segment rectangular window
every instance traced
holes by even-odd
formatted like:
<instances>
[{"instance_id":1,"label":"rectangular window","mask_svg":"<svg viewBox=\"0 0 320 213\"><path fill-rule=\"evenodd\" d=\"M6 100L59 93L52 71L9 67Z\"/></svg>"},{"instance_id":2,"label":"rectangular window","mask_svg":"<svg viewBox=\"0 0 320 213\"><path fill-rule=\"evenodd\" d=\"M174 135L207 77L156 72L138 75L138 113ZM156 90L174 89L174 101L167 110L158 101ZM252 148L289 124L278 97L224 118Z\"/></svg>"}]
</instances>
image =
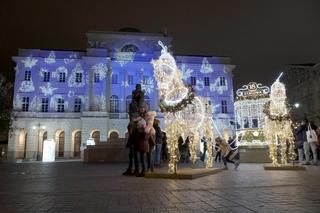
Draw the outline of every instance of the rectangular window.
<instances>
[{"instance_id":1,"label":"rectangular window","mask_svg":"<svg viewBox=\"0 0 320 213\"><path fill-rule=\"evenodd\" d=\"M59 82L65 82L66 77L66 73L62 72L60 72L59 75Z\"/></svg>"},{"instance_id":2,"label":"rectangular window","mask_svg":"<svg viewBox=\"0 0 320 213\"><path fill-rule=\"evenodd\" d=\"M29 97L23 97L22 102L22 111L28 111L29 109Z\"/></svg>"},{"instance_id":3,"label":"rectangular window","mask_svg":"<svg viewBox=\"0 0 320 213\"><path fill-rule=\"evenodd\" d=\"M49 82L50 80L50 74L51 73L47 72L42 73L44 74L43 79L44 82Z\"/></svg>"},{"instance_id":4,"label":"rectangular window","mask_svg":"<svg viewBox=\"0 0 320 213\"><path fill-rule=\"evenodd\" d=\"M220 77L220 86L226 86L225 77Z\"/></svg>"},{"instance_id":5,"label":"rectangular window","mask_svg":"<svg viewBox=\"0 0 320 213\"><path fill-rule=\"evenodd\" d=\"M143 79L142 83L145 85L147 85L148 84L149 76L143 76L143 77L142 81Z\"/></svg>"},{"instance_id":6,"label":"rectangular window","mask_svg":"<svg viewBox=\"0 0 320 213\"><path fill-rule=\"evenodd\" d=\"M74 112L80 112L81 110L81 99L79 98L75 98L74 107Z\"/></svg>"},{"instance_id":7,"label":"rectangular window","mask_svg":"<svg viewBox=\"0 0 320 213\"><path fill-rule=\"evenodd\" d=\"M192 76L191 77L191 85L196 85L196 77Z\"/></svg>"},{"instance_id":8,"label":"rectangular window","mask_svg":"<svg viewBox=\"0 0 320 213\"><path fill-rule=\"evenodd\" d=\"M41 108L41 112L48 112L48 102L49 104L48 98L42 98L42 102L40 103L42 103Z\"/></svg>"},{"instance_id":9,"label":"rectangular window","mask_svg":"<svg viewBox=\"0 0 320 213\"><path fill-rule=\"evenodd\" d=\"M94 81L95 83L99 83L100 79L100 74L98 73L94 73Z\"/></svg>"},{"instance_id":10,"label":"rectangular window","mask_svg":"<svg viewBox=\"0 0 320 213\"><path fill-rule=\"evenodd\" d=\"M133 85L133 75L128 75L127 77L127 81L129 85Z\"/></svg>"},{"instance_id":11,"label":"rectangular window","mask_svg":"<svg viewBox=\"0 0 320 213\"><path fill-rule=\"evenodd\" d=\"M30 81L31 79L31 71L27 70L29 71L25 71L24 81L25 80L26 81Z\"/></svg>"},{"instance_id":12,"label":"rectangular window","mask_svg":"<svg viewBox=\"0 0 320 213\"><path fill-rule=\"evenodd\" d=\"M204 77L204 82L205 86L210 86L210 81L209 77Z\"/></svg>"},{"instance_id":13,"label":"rectangular window","mask_svg":"<svg viewBox=\"0 0 320 213\"><path fill-rule=\"evenodd\" d=\"M64 112L64 99L60 98L58 99L57 112Z\"/></svg>"},{"instance_id":14,"label":"rectangular window","mask_svg":"<svg viewBox=\"0 0 320 213\"><path fill-rule=\"evenodd\" d=\"M82 81L82 73L76 73L76 77L75 82L77 83L81 83Z\"/></svg>"},{"instance_id":15,"label":"rectangular window","mask_svg":"<svg viewBox=\"0 0 320 213\"><path fill-rule=\"evenodd\" d=\"M253 118L252 121L252 128L259 128L258 118L257 120L257 118Z\"/></svg>"},{"instance_id":16,"label":"rectangular window","mask_svg":"<svg viewBox=\"0 0 320 213\"><path fill-rule=\"evenodd\" d=\"M117 75L116 74L112 74L111 79L111 84L117 84Z\"/></svg>"},{"instance_id":17,"label":"rectangular window","mask_svg":"<svg viewBox=\"0 0 320 213\"><path fill-rule=\"evenodd\" d=\"M227 106L227 101L226 100L222 100L221 103L221 113L226 114L228 113Z\"/></svg>"}]
</instances>

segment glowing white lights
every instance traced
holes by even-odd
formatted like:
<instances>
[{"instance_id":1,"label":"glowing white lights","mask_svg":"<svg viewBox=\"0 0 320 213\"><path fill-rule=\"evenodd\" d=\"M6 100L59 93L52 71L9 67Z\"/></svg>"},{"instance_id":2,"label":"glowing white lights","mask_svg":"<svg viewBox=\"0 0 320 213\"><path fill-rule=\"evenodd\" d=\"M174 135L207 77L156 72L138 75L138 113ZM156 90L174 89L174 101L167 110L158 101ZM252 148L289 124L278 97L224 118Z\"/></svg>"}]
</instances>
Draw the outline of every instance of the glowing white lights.
<instances>
[{"instance_id":1,"label":"glowing white lights","mask_svg":"<svg viewBox=\"0 0 320 213\"><path fill-rule=\"evenodd\" d=\"M148 78L146 82L145 83L141 82L141 86L143 90L144 90L146 94L150 94L153 93L154 89L154 82L152 78Z\"/></svg>"},{"instance_id":2,"label":"glowing white lights","mask_svg":"<svg viewBox=\"0 0 320 213\"><path fill-rule=\"evenodd\" d=\"M286 119L288 116L288 110L286 104L286 92L285 85L279 81L279 80L282 75L282 73L277 79L271 86L270 100L270 104L268 110L270 115L266 115L266 122L264 128L264 132L267 139L270 145L269 146L270 151L269 156L272 161L272 165L276 166L279 164L278 159L278 145L280 145L281 164L287 164L287 153L286 155L287 147L287 141L289 144L289 156L291 160L294 160L296 155L294 149L293 135L291 127L292 123L290 119Z\"/></svg>"},{"instance_id":3,"label":"glowing white lights","mask_svg":"<svg viewBox=\"0 0 320 213\"><path fill-rule=\"evenodd\" d=\"M192 162L195 163L199 159L197 155L200 149L200 139L205 135L207 139L208 151L208 156L206 164L207 168L212 167L213 160L212 159L213 133L211 107L207 106L208 102L205 98L195 97L177 111L165 111L164 116L165 120L168 145L168 150L170 154L169 169L169 173L176 173L177 169L177 162L179 161L178 152L178 138L182 135L189 138L190 143L189 146ZM176 63L172 55L167 51L167 47L165 46L159 40L159 44L162 48L161 55L158 60L153 60L152 63L154 67L154 75L158 85L158 90L160 98L164 103L165 105L174 107L186 100L190 91L184 85L182 80L183 76L181 72L176 65ZM204 64L202 68L209 72L210 68L208 64ZM182 65L183 70L187 68ZM187 73L191 74L191 69Z\"/></svg>"},{"instance_id":4,"label":"glowing white lights","mask_svg":"<svg viewBox=\"0 0 320 213\"><path fill-rule=\"evenodd\" d=\"M294 106L295 108L299 108L300 106L300 104L299 103L295 103Z\"/></svg>"},{"instance_id":5,"label":"glowing white lights","mask_svg":"<svg viewBox=\"0 0 320 213\"><path fill-rule=\"evenodd\" d=\"M253 134L256 138L257 137L259 136L259 132L258 131L254 131Z\"/></svg>"}]
</instances>

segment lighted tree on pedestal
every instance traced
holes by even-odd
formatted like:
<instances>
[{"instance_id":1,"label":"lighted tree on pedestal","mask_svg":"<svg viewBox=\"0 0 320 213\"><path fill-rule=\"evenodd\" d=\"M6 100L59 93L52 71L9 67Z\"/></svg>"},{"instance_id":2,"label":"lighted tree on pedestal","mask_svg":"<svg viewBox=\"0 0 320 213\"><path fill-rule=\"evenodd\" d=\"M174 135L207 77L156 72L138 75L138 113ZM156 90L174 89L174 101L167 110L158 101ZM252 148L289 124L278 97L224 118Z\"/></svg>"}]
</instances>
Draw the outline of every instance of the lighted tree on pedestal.
<instances>
[{"instance_id":1,"label":"lighted tree on pedestal","mask_svg":"<svg viewBox=\"0 0 320 213\"><path fill-rule=\"evenodd\" d=\"M265 105L264 113L266 114L266 122L264 128L264 133L269 143L269 147L270 151L269 156L272 161L272 166L279 166L278 157L278 146L280 146L280 151L281 157L280 164L287 164L288 160L286 154L287 144L288 142L290 147L289 152L289 159L293 162L296 156L294 149L293 135L292 130L292 122L289 113L289 108L286 103L286 92L285 85L279 81L282 73L277 79L271 86L270 100Z\"/></svg>"},{"instance_id":2,"label":"lighted tree on pedestal","mask_svg":"<svg viewBox=\"0 0 320 213\"><path fill-rule=\"evenodd\" d=\"M212 157L213 137L213 125L212 115L210 111L211 108L208 101L203 98L195 96L191 87L187 87L183 84L181 72L178 68L172 55L167 51L167 47L165 46L159 40L159 44L162 48L161 55L158 60L153 60L152 63L154 67L154 74L157 81L160 100L160 107L164 115L166 127L168 150L170 154L169 169L169 173L177 173L177 164L179 160L178 139L180 136L189 137L189 148L192 162L195 164L198 158L197 154L200 148L199 143L201 138L205 136L208 146L208 158L205 166L208 168L212 167L213 161Z\"/></svg>"}]
</instances>

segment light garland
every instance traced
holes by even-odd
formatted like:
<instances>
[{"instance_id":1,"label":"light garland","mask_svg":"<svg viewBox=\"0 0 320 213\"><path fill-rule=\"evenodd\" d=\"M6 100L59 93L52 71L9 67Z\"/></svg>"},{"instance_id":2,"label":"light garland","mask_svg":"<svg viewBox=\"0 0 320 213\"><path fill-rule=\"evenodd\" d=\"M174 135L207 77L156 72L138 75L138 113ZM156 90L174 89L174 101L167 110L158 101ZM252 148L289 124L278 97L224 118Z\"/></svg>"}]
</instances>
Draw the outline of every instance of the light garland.
<instances>
[{"instance_id":1,"label":"light garland","mask_svg":"<svg viewBox=\"0 0 320 213\"><path fill-rule=\"evenodd\" d=\"M281 147L281 157L280 164L286 164L287 162L286 150L287 142L288 141L290 146L289 153L289 159L293 162L296 156L294 149L293 135L291 127L292 124L286 103L286 90L284 84L279 81L281 74L271 87L270 101L266 103L264 112L266 113L266 122L264 128L264 134L269 142L269 150L270 148L269 156L272 161L272 165L275 166L279 165L278 160L278 145L282 146Z\"/></svg>"},{"instance_id":2,"label":"light garland","mask_svg":"<svg viewBox=\"0 0 320 213\"><path fill-rule=\"evenodd\" d=\"M200 139L205 135L208 147L208 158L206 163L206 167L209 168L213 165L212 153L213 141L213 123L211 111L210 112L211 106L205 104L209 102L206 99L195 96L191 88L186 87L183 82L181 72L178 68L172 55L168 52L167 47L163 45L159 40L159 44L162 48L161 55L158 60L154 60L151 62L154 67L154 75L158 85L158 91L160 99L160 108L164 115L168 141L167 145L170 156L169 167L169 173L177 173L177 164L179 160L178 142L178 138L182 135L189 138L189 150L193 164L195 164L198 159L198 154L200 147Z\"/></svg>"}]
</instances>

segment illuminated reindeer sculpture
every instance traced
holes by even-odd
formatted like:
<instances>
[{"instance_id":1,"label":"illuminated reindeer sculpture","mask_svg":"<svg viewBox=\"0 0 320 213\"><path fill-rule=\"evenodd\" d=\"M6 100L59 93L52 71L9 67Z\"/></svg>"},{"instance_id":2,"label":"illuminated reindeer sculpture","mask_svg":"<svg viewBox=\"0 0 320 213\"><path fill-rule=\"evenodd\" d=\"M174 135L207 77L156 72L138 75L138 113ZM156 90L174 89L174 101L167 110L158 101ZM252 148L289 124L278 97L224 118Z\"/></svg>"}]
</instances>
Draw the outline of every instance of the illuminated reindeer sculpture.
<instances>
[{"instance_id":1,"label":"illuminated reindeer sculpture","mask_svg":"<svg viewBox=\"0 0 320 213\"><path fill-rule=\"evenodd\" d=\"M193 164L195 164L198 158L197 155L200 149L200 139L204 137L207 142L208 158L207 157L206 167L209 168L213 165L212 149L213 145L213 122L210 103L207 99L195 96L191 87L186 87L182 80L181 71L179 70L173 57L168 51L167 47L160 41L158 43L162 48L161 55L158 60L151 60L154 67L154 75L157 82L160 99L160 109L164 114L166 129L168 150L170 155L169 168L169 173L177 173L177 164L179 160L178 140L181 135L184 138L189 138L189 148Z\"/></svg>"}]
</instances>

